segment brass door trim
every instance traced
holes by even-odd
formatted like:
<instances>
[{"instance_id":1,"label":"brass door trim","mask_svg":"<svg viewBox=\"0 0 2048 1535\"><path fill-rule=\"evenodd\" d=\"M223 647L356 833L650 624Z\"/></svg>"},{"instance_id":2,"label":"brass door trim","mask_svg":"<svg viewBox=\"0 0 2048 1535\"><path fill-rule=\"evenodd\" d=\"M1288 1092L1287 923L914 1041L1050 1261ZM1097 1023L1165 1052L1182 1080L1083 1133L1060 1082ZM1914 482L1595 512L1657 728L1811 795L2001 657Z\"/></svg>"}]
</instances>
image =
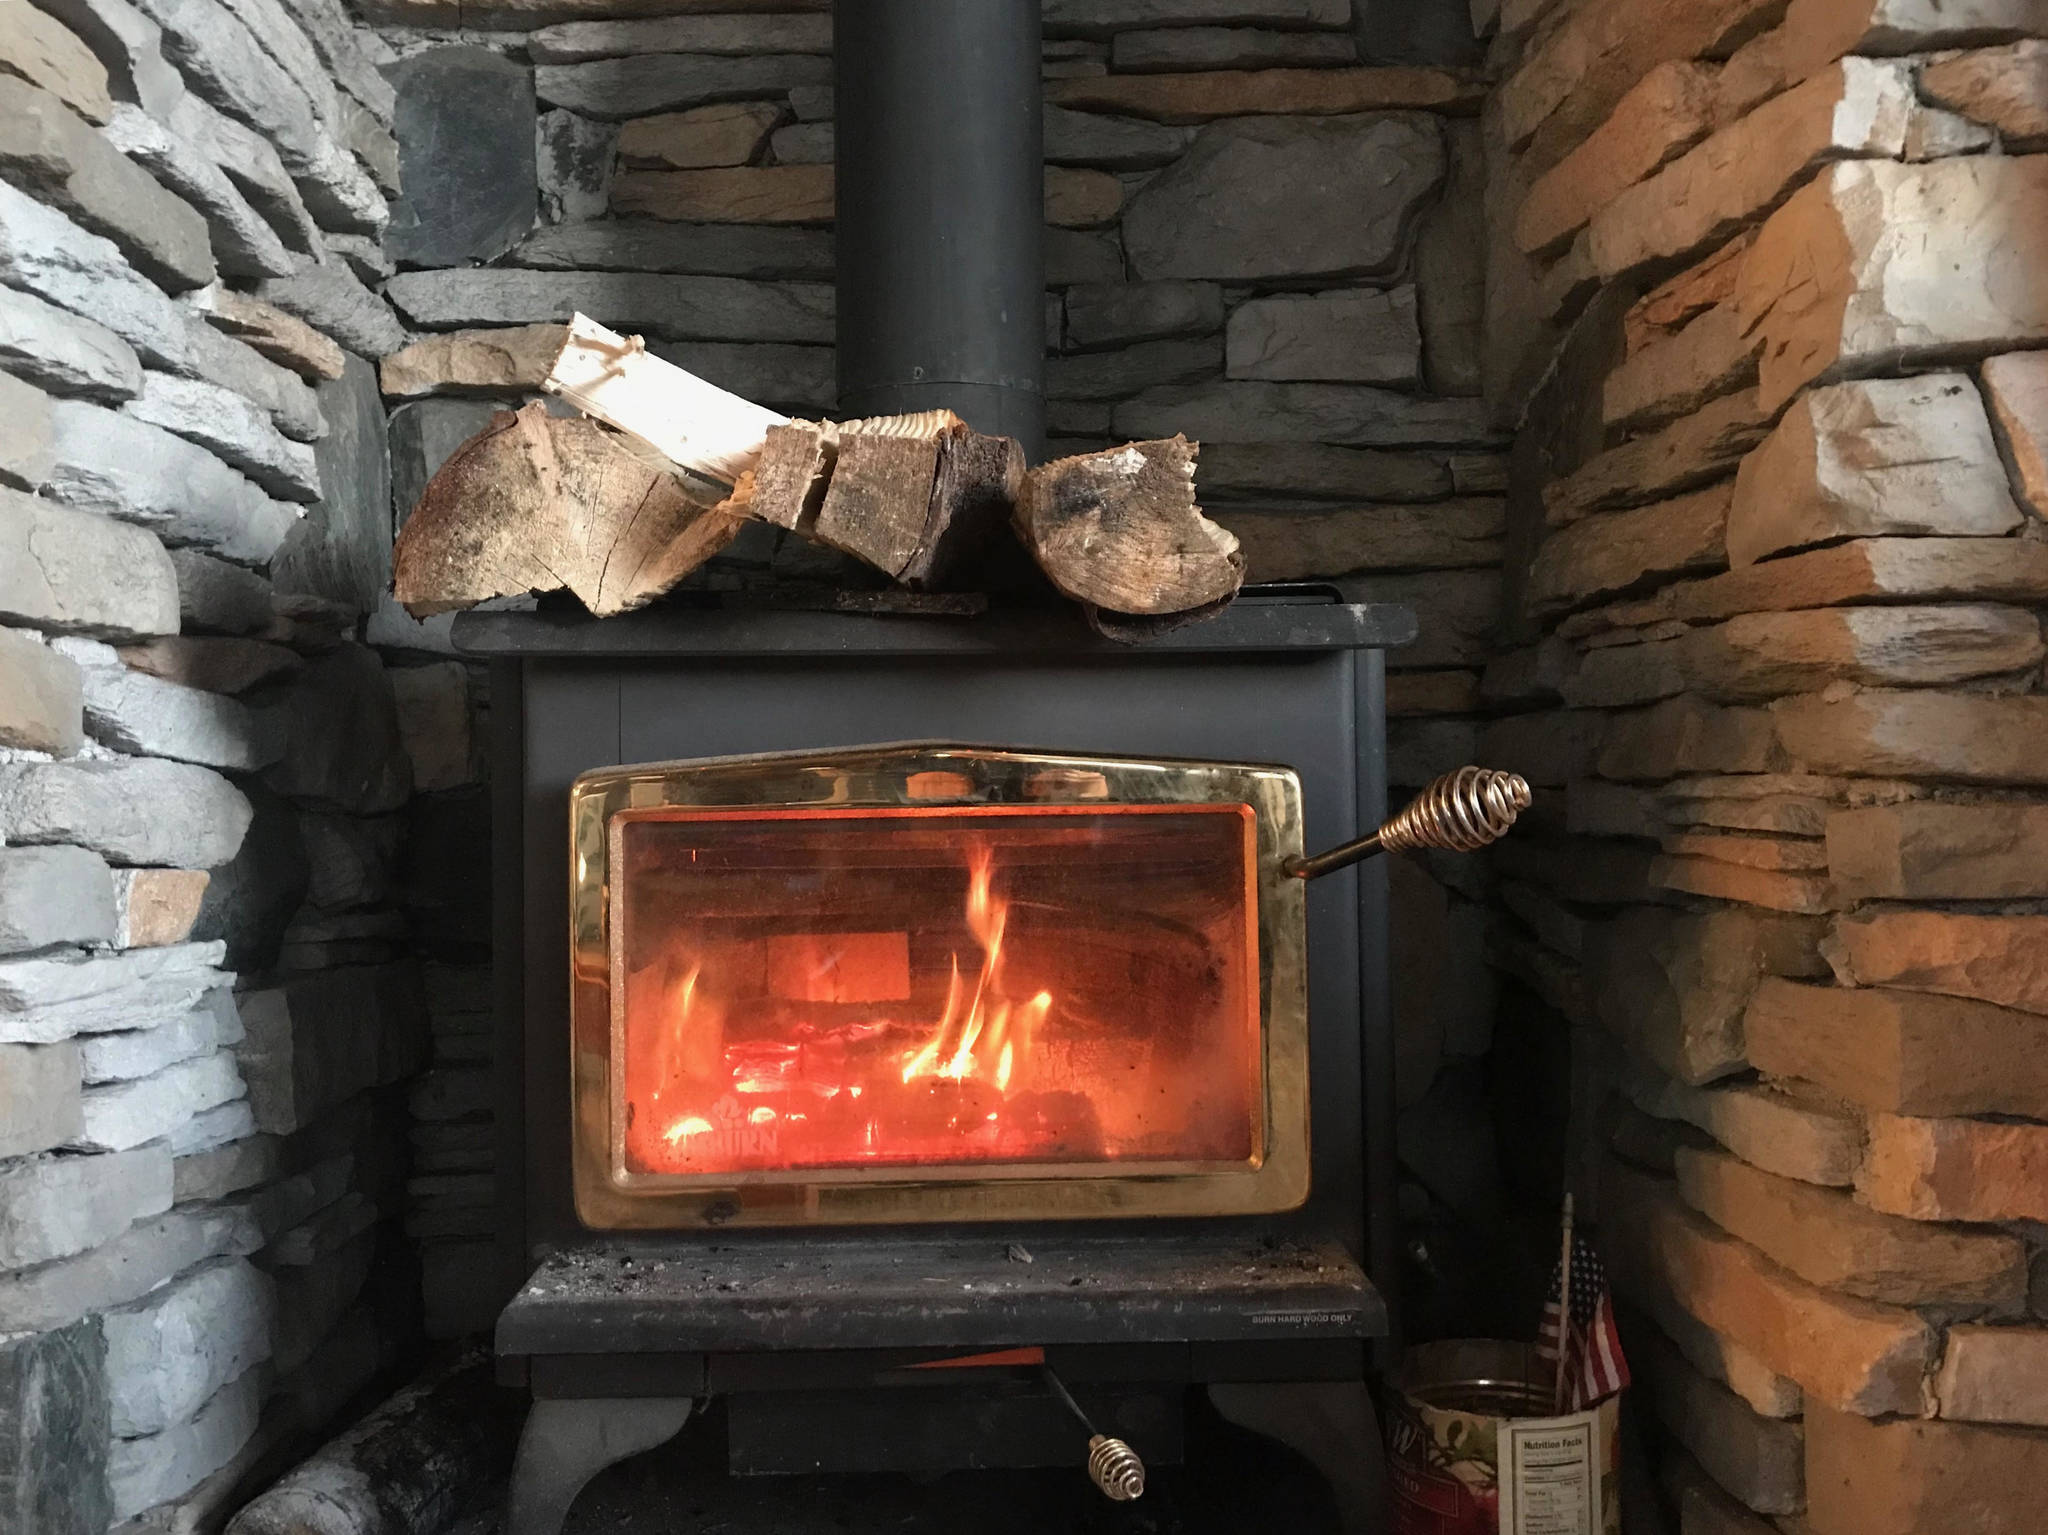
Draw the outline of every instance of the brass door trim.
<instances>
[{"instance_id":1,"label":"brass door trim","mask_svg":"<svg viewBox=\"0 0 2048 1535\"><path fill-rule=\"evenodd\" d=\"M916 741L829 752L796 752L648 764L586 772L570 790L572 1181L578 1217L594 1230L1254 1214L1297 1209L1310 1192L1305 882L1287 876L1281 865L1303 851L1300 782L1291 770L1277 766L1067 755ZM606 892L620 825L662 808L725 809L1070 808L1083 811L1140 805L1167 808L1225 804L1252 808L1264 1101L1257 1151L1246 1164L1152 1164L1135 1174L1098 1162L1068 1168L1036 1164L924 1170L795 1170L696 1178L627 1173L611 1058L619 1042Z\"/></svg>"}]
</instances>

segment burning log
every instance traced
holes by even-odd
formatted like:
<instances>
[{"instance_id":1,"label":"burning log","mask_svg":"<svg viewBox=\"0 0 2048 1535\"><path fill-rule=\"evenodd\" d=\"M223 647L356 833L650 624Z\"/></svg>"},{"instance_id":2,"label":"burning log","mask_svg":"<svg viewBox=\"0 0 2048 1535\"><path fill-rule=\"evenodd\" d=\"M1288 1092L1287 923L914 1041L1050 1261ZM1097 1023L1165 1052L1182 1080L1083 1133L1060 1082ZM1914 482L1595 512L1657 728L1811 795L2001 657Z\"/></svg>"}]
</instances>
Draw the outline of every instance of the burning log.
<instances>
[{"instance_id":1,"label":"burning log","mask_svg":"<svg viewBox=\"0 0 2048 1535\"><path fill-rule=\"evenodd\" d=\"M1061 459L1035 468L1025 476L1014 517L1019 535L1057 589L1094 609L1103 628L1129 629L1122 616L1187 623L1227 604L1241 587L1246 563L1234 535L1202 515L1193 495L1196 445L1179 436Z\"/></svg>"},{"instance_id":2,"label":"burning log","mask_svg":"<svg viewBox=\"0 0 2048 1535\"><path fill-rule=\"evenodd\" d=\"M554 418L536 403L495 416L488 427L457 450L427 485L394 550L394 594L416 617L466 607L494 597L567 588L601 617L630 610L665 592L733 539L745 519L706 494L692 492L667 466L629 448L627 439L588 419Z\"/></svg>"}]
</instances>

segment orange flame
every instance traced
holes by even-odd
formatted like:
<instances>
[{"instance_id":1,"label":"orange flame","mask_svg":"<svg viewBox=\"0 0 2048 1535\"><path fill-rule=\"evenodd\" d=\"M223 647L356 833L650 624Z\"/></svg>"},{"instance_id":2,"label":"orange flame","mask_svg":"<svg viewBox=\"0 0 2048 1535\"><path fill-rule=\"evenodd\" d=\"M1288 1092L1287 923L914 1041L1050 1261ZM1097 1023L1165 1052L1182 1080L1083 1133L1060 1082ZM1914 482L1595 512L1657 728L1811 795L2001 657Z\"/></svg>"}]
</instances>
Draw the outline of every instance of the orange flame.
<instances>
[{"instance_id":1,"label":"orange flame","mask_svg":"<svg viewBox=\"0 0 2048 1535\"><path fill-rule=\"evenodd\" d=\"M1010 903L995 896L993 889L994 854L987 842L976 842L968 853L969 882L965 910L966 925L982 952L982 963L970 997L963 1005L959 956L953 955L946 1002L931 1038L906 1056L901 1079L907 1084L922 1075L962 1081L987 1075L1001 1091L1008 1092L1020 1056L1028 1057L1031 1036L1050 1010L1053 998L1044 991L1019 1007L1003 996L999 974Z\"/></svg>"}]
</instances>

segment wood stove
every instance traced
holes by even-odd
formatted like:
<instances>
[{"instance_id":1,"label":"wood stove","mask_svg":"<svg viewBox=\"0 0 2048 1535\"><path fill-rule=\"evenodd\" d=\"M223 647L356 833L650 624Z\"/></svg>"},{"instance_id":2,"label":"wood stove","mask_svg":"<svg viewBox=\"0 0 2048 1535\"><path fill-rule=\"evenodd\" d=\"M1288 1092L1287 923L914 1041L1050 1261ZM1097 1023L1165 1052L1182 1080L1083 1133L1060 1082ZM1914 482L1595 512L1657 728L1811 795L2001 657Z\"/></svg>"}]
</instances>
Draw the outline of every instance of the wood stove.
<instances>
[{"instance_id":1,"label":"wood stove","mask_svg":"<svg viewBox=\"0 0 2048 1535\"><path fill-rule=\"evenodd\" d=\"M1017 609L952 620L682 606L600 621L566 615L466 614L457 643L492 660L500 1029L501 1234L511 1298L497 1330L502 1375L534 1392L511 1535L550 1530L594 1469L673 1434L699 1399L727 1396L731 1462L741 1471L1081 1462L1087 1446L1042 1370L1149 1458L1178 1454L1180 1393L1204 1385L1229 1416L1294 1438L1340 1478L1357 1475L1368 1342L1387 1334L1394 1234L1384 872L1370 865L1309 883L1283 866L1377 823L1384 811L1382 650L1413 634L1409 614L1306 589L1254 593L1214 620L1132 647L1102 640L1074 613Z\"/></svg>"}]
</instances>

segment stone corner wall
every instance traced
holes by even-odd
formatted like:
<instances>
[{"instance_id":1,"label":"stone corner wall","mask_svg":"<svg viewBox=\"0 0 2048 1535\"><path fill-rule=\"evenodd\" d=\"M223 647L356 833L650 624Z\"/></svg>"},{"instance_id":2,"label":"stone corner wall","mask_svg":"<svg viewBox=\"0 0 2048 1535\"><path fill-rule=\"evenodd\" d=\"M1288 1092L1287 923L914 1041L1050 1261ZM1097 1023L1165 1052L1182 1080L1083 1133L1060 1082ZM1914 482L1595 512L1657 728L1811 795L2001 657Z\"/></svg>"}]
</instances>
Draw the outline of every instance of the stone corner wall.
<instances>
[{"instance_id":1,"label":"stone corner wall","mask_svg":"<svg viewBox=\"0 0 2048 1535\"><path fill-rule=\"evenodd\" d=\"M425 999L395 870L403 819L446 748L415 728L432 697L359 641L362 619L389 583L389 475L374 363L401 330L373 288L388 272L380 245L397 176L392 94L373 43L333 0L36 0L0 14L0 1528L66 1535L206 1525L413 1346L418 1290L402 1235L409 1079L426 1061Z\"/></svg>"},{"instance_id":2,"label":"stone corner wall","mask_svg":"<svg viewBox=\"0 0 2048 1535\"><path fill-rule=\"evenodd\" d=\"M2041 618L2048 599L2048 39L2048 13L2031 0L1713 0L1646 14L1624 0L1501 0L1491 50L1500 83L1487 107L1490 389L1517 418L1504 620L1515 638L1481 683L1500 715L1480 733L1481 760L1525 771L1540 788L1536 814L1494 853L1494 956L1528 1015L1571 1051L1571 1182L1597 1210L1642 1395L1663 1425L1662 1480L1686 1530L1872 1535L2035 1529L2048 1441L2048 1000L2038 956L2048 937L2048 717Z\"/></svg>"}]
</instances>

